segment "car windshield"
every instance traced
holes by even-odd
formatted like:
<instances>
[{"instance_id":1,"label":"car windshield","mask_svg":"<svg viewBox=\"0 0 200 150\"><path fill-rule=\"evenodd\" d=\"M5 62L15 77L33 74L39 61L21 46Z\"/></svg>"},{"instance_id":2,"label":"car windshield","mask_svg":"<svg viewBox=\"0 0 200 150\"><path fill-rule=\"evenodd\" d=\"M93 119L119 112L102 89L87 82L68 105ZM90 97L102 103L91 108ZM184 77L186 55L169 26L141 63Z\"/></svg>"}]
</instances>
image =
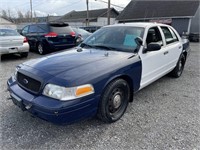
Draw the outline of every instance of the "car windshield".
<instances>
[{"instance_id":1,"label":"car windshield","mask_svg":"<svg viewBox=\"0 0 200 150\"><path fill-rule=\"evenodd\" d=\"M17 31L9 29L0 29L0 36L18 36L19 34Z\"/></svg>"},{"instance_id":2,"label":"car windshield","mask_svg":"<svg viewBox=\"0 0 200 150\"><path fill-rule=\"evenodd\" d=\"M141 37L142 39L144 32L144 28L138 27L120 26L115 26L111 27L105 27L98 30L88 38L81 44L81 47L87 46L92 47L97 47L102 49L113 50L121 51L132 52L137 48L137 43L136 45L135 38L137 37Z\"/></svg>"}]
</instances>

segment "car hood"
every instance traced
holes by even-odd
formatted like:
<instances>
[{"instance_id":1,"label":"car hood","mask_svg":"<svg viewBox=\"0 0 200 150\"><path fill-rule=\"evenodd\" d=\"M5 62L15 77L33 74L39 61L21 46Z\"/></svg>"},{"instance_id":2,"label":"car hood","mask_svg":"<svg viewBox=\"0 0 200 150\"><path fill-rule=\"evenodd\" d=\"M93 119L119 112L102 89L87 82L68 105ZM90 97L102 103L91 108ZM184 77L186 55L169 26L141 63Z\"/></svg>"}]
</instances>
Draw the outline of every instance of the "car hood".
<instances>
[{"instance_id":1,"label":"car hood","mask_svg":"<svg viewBox=\"0 0 200 150\"><path fill-rule=\"evenodd\" d=\"M35 69L46 73L58 78L63 78L61 79L69 80L69 82L73 82L85 77L89 75L91 76L95 74L99 74L103 72L108 72L108 70L114 70L114 68L119 67L123 64L123 62L134 55L133 53L124 52L110 51L103 50L97 49L84 49L83 47L82 51L78 52L77 49L74 49L67 51L51 55L38 59L28 61L23 64L24 65L28 66Z\"/></svg>"}]
</instances>

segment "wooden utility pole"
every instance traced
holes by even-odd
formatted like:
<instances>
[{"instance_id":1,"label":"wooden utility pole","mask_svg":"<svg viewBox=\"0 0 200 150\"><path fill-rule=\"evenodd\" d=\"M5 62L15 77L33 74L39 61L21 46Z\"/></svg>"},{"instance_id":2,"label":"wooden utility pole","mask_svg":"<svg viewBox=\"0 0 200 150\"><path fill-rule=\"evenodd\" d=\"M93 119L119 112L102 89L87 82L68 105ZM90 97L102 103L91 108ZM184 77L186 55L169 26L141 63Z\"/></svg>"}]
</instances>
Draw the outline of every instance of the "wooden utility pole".
<instances>
[{"instance_id":1,"label":"wooden utility pole","mask_svg":"<svg viewBox=\"0 0 200 150\"><path fill-rule=\"evenodd\" d=\"M33 18L32 11L32 0L30 0L30 4L31 14L31 22L33 22Z\"/></svg>"},{"instance_id":2,"label":"wooden utility pole","mask_svg":"<svg viewBox=\"0 0 200 150\"><path fill-rule=\"evenodd\" d=\"M88 4L89 2L88 1L90 0L86 0L87 10L87 15L86 22L86 26L89 26L89 8Z\"/></svg>"},{"instance_id":3,"label":"wooden utility pole","mask_svg":"<svg viewBox=\"0 0 200 150\"><path fill-rule=\"evenodd\" d=\"M108 0L108 5L107 18L108 19L107 24L110 25L110 0Z\"/></svg>"}]
</instances>

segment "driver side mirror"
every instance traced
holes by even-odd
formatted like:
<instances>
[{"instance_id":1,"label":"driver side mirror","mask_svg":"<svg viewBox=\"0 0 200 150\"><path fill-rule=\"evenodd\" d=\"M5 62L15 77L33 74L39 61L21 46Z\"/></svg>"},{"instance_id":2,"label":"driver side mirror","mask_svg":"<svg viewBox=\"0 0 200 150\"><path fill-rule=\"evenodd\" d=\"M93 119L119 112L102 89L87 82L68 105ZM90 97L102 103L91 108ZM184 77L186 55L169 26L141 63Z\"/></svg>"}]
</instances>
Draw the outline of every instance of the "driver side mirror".
<instances>
[{"instance_id":1,"label":"driver side mirror","mask_svg":"<svg viewBox=\"0 0 200 150\"><path fill-rule=\"evenodd\" d=\"M143 41L141 37L137 37L136 36L135 41L138 46L141 46L143 43Z\"/></svg>"},{"instance_id":2,"label":"driver side mirror","mask_svg":"<svg viewBox=\"0 0 200 150\"><path fill-rule=\"evenodd\" d=\"M157 51L161 49L161 46L159 44L155 43L150 43L146 46L148 47L142 52L145 53L149 51Z\"/></svg>"}]
</instances>

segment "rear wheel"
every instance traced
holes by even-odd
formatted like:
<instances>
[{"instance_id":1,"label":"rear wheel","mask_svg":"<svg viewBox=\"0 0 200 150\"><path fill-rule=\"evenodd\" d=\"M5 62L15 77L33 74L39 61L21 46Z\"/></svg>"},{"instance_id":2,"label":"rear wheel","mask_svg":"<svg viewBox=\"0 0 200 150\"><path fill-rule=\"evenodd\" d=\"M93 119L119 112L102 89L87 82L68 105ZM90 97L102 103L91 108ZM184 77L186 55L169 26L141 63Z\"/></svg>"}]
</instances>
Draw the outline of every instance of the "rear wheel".
<instances>
[{"instance_id":1,"label":"rear wheel","mask_svg":"<svg viewBox=\"0 0 200 150\"><path fill-rule=\"evenodd\" d=\"M40 55L42 55L46 54L46 51L42 43L39 43L37 47L37 49Z\"/></svg>"},{"instance_id":2,"label":"rear wheel","mask_svg":"<svg viewBox=\"0 0 200 150\"><path fill-rule=\"evenodd\" d=\"M111 123L116 121L120 119L123 115L128 105L130 97L130 88L128 84L125 80L121 79L117 79L110 83L106 88L101 98L98 110L98 115L97 113L98 118L107 123Z\"/></svg>"},{"instance_id":3,"label":"rear wheel","mask_svg":"<svg viewBox=\"0 0 200 150\"><path fill-rule=\"evenodd\" d=\"M171 71L169 75L173 77L177 78L181 76L184 69L185 61L185 57L182 53L179 59L175 68Z\"/></svg>"}]
</instances>

